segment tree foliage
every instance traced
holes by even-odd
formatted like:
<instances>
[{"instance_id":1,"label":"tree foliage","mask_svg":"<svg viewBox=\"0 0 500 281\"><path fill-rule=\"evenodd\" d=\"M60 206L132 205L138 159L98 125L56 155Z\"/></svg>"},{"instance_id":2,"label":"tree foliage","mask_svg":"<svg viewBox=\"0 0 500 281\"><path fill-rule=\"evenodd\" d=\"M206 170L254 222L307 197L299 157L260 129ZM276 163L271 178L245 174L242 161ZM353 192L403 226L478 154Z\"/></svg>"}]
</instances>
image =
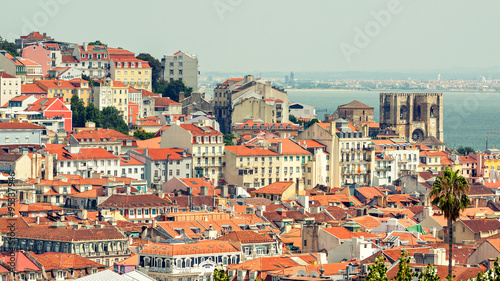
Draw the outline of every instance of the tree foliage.
<instances>
[{"instance_id":1,"label":"tree foliage","mask_svg":"<svg viewBox=\"0 0 500 281\"><path fill-rule=\"evenodd\" d=\"M88 45L102 45L107 46L107 45L103 43L99 40L97 40L93 42L89 42Z\"/></svg>"},{"instance_id":2,"label":"tree foliage","mask_svg":"<svg viewBox=\"0 0 500 281\"><path fill-rule=\"evenodd\" d=\"M235 136L232 134L226 134L223 136L223 140L225 144L225 146L230 146L234 145L234 144L233 140L234 142Z\"/></svg>"},{"instance_id":3,"label":"tree foliage","mask_svg":"<svg viewBox=\"0 0 500 281\"><path fill-rule=\"evenodd\" d=\"M226 273L222 266L218 266L214 271L213 276L213 280L216 281L229 281L229 277Z\"/></svg>"},{"instance_id":4,"label":"tree foliage","mask_svg":"<svg viewBox=\"0 0 500 281\"><path fill-rule=\"evenodd\" d=\"M148 53L141 53L135 58L142 60L147 61L152 68L152 88L155 92L158 86L158 81L160 80L162 68L162 64L161 64L160 60L159 60L152 56Z\"/></svg>"},{"instance_id":5,"label":"tree foliage","mask_svg":"<svg viewBox=\"0 0 500 281\"><path fill-rule=\"evenodd\" d=\"M468 155L470 153L474 153L475 151L475 149L469 146L463 147L464 146L460 146L456 149L458 153L458 154L464 156Z\"/></svg>"},{"instance_id":6,"label":"tree foliage","mask_svg":"<svg viewBox=\"0 0 500 281\"><path fill-rule=\"evenodd\" d=\"M6 51L13 56L16 57L20 56L19 52L18 51L18 46L14 43L8 41L4 39L0 36L0 50L4 50Z\"/></svg>"},{"instance_id":7,"label":"tree foliage","mask_svg":"<svg viewBox=\"0 0 500 281\"><path fill-rule=\"evenodd\" d=\"M454 172L448 168L446 170L442 171L441 176L438 176L429 195L432 200L431 204L438 207L442 212L445 218L447 218L447 225L449 249L449 273L447 277L450 281L452 278L452 250L453 234L452 223L458 219L461 211L471 204L471 200L467 195L470 187L468 182L461 174L459 170Z\"/></svg>"},{"instance_id":8,"label":"tree foliage","mask_svg":"<svg viewBox=\"0 0 500 281\"><path fill-rule=\"evenodd\" d=\"M298 119L293 115L289 115L289 121L295 124L299 124L301 126L305 128L307 128L315 123L319 123L320 121L316 118L312 119L308 121L303 120L299 119Z\"/></svg>"},{"instance_id":9,"label":"tree foliage","mask_svg":"<svg viewBox=\"0 0 500 281\"><path fill-rule=\"evenodd\" d=\"M144 140L148 139L153 138L155 137L155 133L149 132L147 132L143 129L139 129L135 131L134 132L133 137L137 139Z\"/></svg>"},{"instance_id":10,"label":"tree foliage","mask_svg":"<svg viewBox=\"0 0 500 281\"><path fill-rule=\"evenodd\" d=\"M485 272L479 272L477 277L476 277L475 281L500 281L500 267L498 261L498 256L495 260L493 269L491 268ZM473 280L472 278L468 280Z\"/></svg>"},{"instance_id":11,"label":"tree foliage","mask_svg":"<svg viewBox=\"0 0 500 281\"><path fill-rule=\"evenodd\" d=\"M125 134L128 134L129 129L123 118L122 114L114 107L106 107L101 111L92 104L92 103L85 107L83 102L76 95L71 98L72 121L73 127L84 127L86 122L94 122L96 127L108 128L116 130Z\"/></svg>"},{"instance_id":12,"label":"tree foliage","mask_svg":"<svg viewBox=\"0 0 500 281\"><path fill-rule=\"evenodd\" d=\"M193 89L190 87L186 87L184 83L182 81L178 80L171 81L170 83L164 80L160 80L158 83L158 88L157 86L156 93L161 93L163 97L167 97L175 101L179 101L179 94L180 92L184 92L184 97L188 97L190 96Z\"/></svg>"},{"instance_id":13,"label":"tree foliage","mask_svg":"<svg viewBox=\"0 0 500 281\"><path fill-rule=\"evenodd\" d=\"M369 270L367 276L365 280L368 281L388 281L387 274L388 269L387 268L384 262L385 260L386 259L381 256L380 256L375 259L375 263L374 264L369 266Z\"/></svg>"}]
</instances>

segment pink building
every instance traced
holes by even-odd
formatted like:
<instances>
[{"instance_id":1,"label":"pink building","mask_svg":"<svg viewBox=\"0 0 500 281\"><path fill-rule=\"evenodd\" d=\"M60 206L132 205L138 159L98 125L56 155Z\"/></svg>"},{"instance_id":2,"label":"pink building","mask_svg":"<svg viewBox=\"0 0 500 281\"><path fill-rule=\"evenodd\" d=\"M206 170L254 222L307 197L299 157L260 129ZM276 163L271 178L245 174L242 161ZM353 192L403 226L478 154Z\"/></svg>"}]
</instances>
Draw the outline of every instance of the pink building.
<instances>
[{"instance_id":1,"label":"pink building","mask_svg":"<svg viewBox=\"0 0 500 281\"><path fill-rule=\"evenodd\" d=\"M25 111L32 111L41 112L43 116L47 118L58 119L64 119L64 130L69 133L72 131L72 111L65 105L61 99L57 98L41 98L32 104L31 103Z\"/></svg>"},{"instance_id":2,"label":"pink building","mask_svg":"<svg viewBox=\"0 0 500 281\"><path fill-rule=\"evenodd\" d=\"M44 76L47 75L49 70L57 66L61 63L61 53L59 48L57 44L53 43L47 43L43 44L41 43L28 46L22 49L22 57L29 59L41 65L42 67L42 72Z\"/></svg>"}]
</instances>

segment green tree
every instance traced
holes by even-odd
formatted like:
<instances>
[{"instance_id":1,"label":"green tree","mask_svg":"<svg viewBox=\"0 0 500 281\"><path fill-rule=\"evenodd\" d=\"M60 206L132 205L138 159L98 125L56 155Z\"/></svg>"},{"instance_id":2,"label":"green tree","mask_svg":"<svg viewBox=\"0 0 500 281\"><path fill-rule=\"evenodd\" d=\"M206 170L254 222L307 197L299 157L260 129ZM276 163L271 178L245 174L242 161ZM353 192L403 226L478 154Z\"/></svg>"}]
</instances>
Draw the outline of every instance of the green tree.
<instances>
[{"instance_id":1,"label":"green tree","mask_svg":"<svg viewBox=\"0 0 500 281\"><path fill-rule=\"evenodd\" d=\"M290 114L289 117L289 121L295 124L298 124L298 120L297 119L294 115Z\"/></svg>"},{"instance_id":2,"label":"green tree","mask_svg":"<svg viewBox=\"0 0 500 281\"><path fill-rule=\"evenodd\" d=\"M369 266L368 272L367 276L365 280L368 281L388 281L387 274L387 268L384 262L386 260L382 256L378 256L375 260L374 264Z\"/></svg>"},{"instance_id":3,"label":"green tree","mask_svg":"<svg viewBox=\"0 0 500 281\"><path fill-rule=\"evenodd\" d=\"M457 149L458 154L464 156L468 155L470 153L474 153L475 151L475 149L469 146L463 147L464 146L459 146Z\"/></svg>"},{"instance_id":4,"label":"green tree","mask_svg":"<svg viewBox=\"0 0 500 281\"><path fill-rule=\"evenodd\" d=\"M186 87L182 81L178 80L174 80L169 83L165 84L165 82L161 82L161 85L158 86L157 92L162 94L163 97L168 97L173 100L175 101L179 101L179 94L180 92L184 92L184 96L186 97L190 96L191 92L192 92L192 88L188 87Z\"/></svg>"},{"instance_id":5,"label":"green tree","mask_svg":"<svg viewBox=\"0 0 500 281\"><path fill-rule=\"evenodd\" d=\"M477 278L476 276L475 281L500 281L500 267L498 263L498 256L495 260L493 269L491 268L485 272L479 272ZM475 280L472 278L468 280Z\"/></svg>"},{"instance_id":6,"label":"green tree","mask_svg":"<svg viewBox=\"0 0 500 281\"><path fill-rule=\"evenodd\" d=\"M84 102L80 99L79 99L77 95L73 95L71 99L72 120L72 123L74 127L81 127L85 126L86 118L86 109L84 105Z\"/></svg>"},{"instance_id":7,"label":"green tree","mask_svg":"<svg viewBox=\"0 0 500 281\"><path fill-rule=\"evenodd\" d=\"M225 144L225 146L230 146L234 145L234 144L233 140L234 142L235 136L232 134L226 134L223 136L223 140Z\"/></svg>"},{"instance_id":8,"label":"green tree","mask_svg":"<svg viewBox=\"0 0 500 281\"><path fill-rule=\"evenodd\" d=\"M88 45L103 45L107 46L107 45L103 43L99 40L97 40L93 42L89 42Z\"/></svg>"},{"instance_id":9,"label":"green tree","mask_svg":"<svg viewBox=\"0 0 500 281\"><path fill-rule=\"evenodd\" d=\"M135 58L142 60L147 61L152 68L152 79L151 77L152 83L152 88L155 92L158 86L158 81L160 80L162 68L162 65L160 61L152 56L148 53L141 53Z\"/></svg>"},{"instance_id":10,"label":"green tree","mask_svg":"<svg viewBox=\"0 0 500 281\"><path fill-rule=\"evenodd\" d=\"M6 40L4 40L0 35L0 50L4 50L6 51L13 56L16 57L20 56L19 52L18 51L18 46L15 44Z\"/></svg>"},{"instance_id":11,"label":"green tree","mask_svg":"<svg viewBox=\"0 0 500 281\"><path fill-rule=\"evenodd\" d=\"M143 129L139 129L135 131L134 132L133 137L137 139L143 140L153 138L155 137L155 133L149 132L147 132Z\"/></svg>"},{"instance_id":12,"label":"green tree","mask_svg":"<svg viewBox=\"0 0 500 281\"><path fill-rule=\"evenodd\" d=\"M454 172L448 168L442 172L440 177L439 175L433 185L433 189L430 194L431 202L433 206L437 206L442 212L447 221L447 225L449 249L449 266L447 279L452 280L452 250L453 234L452 223L458 219L461 211L463 211L471 202L467 194L470 187L468 182L461 174L459 170Z\"/></svg>"},{"instance_id":13,"label":"green tree","mask_svg":"<svg viewBox=\"0 0 500 281\"><path fill-rule=\"evenodd\" d=\"M95 107L93 103L91 103L85 108L86 114L86 121L89 121L94 122L96 127L100 127L101 125L102 114L101 113L98 108Z\"/></svg>"},{"instance_id":14,"label":"green tree","mask_svg":"<svg viewBox=\"0 0 500 281\"><path fill-rule=\"evenodd\" d=\"M409 267L410 258L407 251L403 250L401 254L401 258L400 258L398 266L399 268L398 272L394 280L397 281L411 281L416 275L414 271Z\"/></svg>"},{"instance_id":15,"label":"green tree","mask_svg":"<svg viewBox=\"0 0 500 281\"><path fill-rule=\"evenodd\" d=\"M433 266L434 265L428 264L426 268L421 272L418 274L417 279L420 281L440 281L440 279L437 273L437 269Z\"/></svg>"},{"instance_id":16,"label":"green tree","mask_svg":"<svg viewBox=\"0 0 500 281\"><path fill-rule=\"evenodd\" d=\"M101 127L104 128L109 128L121 132L125 134L128 134L129 129L128 125L124 122L123 116L118 110L118 109L112 106L111 106L103 108L101 114L102 118L101 119Z\"/></svg>"},{"instance_id":17,"label":"green tree","mask_svg":"<svg viewBox=\"0 0 500 281\"><path fill-rule=\"evenodd\" d=\"M226 273L222 266L222 265L218 267L214 270L213 276L213 280L216 281L229 281L229 277Z\"/></svg>"}]
</instances>

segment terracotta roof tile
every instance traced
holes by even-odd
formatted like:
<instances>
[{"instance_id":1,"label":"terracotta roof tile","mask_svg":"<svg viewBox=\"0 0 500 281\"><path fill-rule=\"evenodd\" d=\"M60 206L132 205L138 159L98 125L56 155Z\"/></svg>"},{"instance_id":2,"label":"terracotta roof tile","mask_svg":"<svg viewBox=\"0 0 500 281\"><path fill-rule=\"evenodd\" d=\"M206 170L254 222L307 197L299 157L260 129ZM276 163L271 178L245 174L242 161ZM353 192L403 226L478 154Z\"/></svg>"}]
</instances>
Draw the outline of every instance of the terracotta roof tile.
<instances>
[{"instance_id":1,"label":"terracotta roof tile","mask_svg":"<svg viewBox=\"0 0 500 281\"><path fill-rule=\"evenodd\" d=\"M173 204L169 200L163 199L151 194L129 195L124 195L116 194L111 196L99 205L99 207L104 208L112 208L110 207L119 208L142 207L163 206L170 206Z\"/></svg>"}]
</instances>

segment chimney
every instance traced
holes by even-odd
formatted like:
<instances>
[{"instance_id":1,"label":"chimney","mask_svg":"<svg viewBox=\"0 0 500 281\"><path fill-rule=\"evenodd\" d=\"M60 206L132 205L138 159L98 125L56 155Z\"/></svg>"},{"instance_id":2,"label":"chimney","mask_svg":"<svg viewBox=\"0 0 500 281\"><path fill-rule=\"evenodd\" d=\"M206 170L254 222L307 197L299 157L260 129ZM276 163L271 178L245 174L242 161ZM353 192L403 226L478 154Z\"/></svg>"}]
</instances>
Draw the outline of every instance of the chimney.
<instances>
[{"instance_id":1,"label":"chimney","mask_svg":"<svg viewBox=\"0 0 500 281\"><path fill-rule=\"evenodd\" d=\"M77 215L78 219L83 220L87 220L88 216L87 218L87 210L85 209L81 209L77 211Z\"/></svg>"},{"instance_id":2,"label":"chimney","mask_svg":"<svg viewBox=\"0 0 500 281\"><path fill-rule=\"evenodd\" d=\"M145 156L148 156L148 150L149 149L145 148L143 153L144 153Z\"/></svg>"},{"instance_id":3,"label":"chimney","mask_svg":"<svg viewBox=\"0 0 500 281\"><path fill-rule=\"evenodd\" d=\"M50 153L45 156L45 180L53 180L53 154L50 154Z\"/></svg>"},{"instance_id":4,"label":"chimney","mask_svg":"<svg viewBox=\"0 0 500 281\"><path fill-rule=\"evenodd\" d=\"M200 196L208 196L208 187L206 186L201 186L200 189Z\"/></svg>"},{"instance_id":5,"label":"chimney","mask_svg":"<svg viewBox=\"0 0 500 281\"><path fill-rule=\"evenodd\" d=\"M277 148L277 153L282 154L282 142L280 141L278 141Z\"/></svg>"},{"instance_id":6,"label":"chimney","mask_svg":"<svg viewBox=\"0 0 500 281\"><path fill-rule=\"evenodd\" d=\"M179 92L179 96L178 101L180 102L184 99L185 93L183 92Z\"/></svg>"},{"instance_id":7,"label":"chimney","mask_svg":"<svg viewBox=\"0 0 500 281\"><path fill-rule=\"evenodd\" d=\"M387 197L385 196L377 196L377 205L383 208L386 208L387 206Z\"/></svg>"},{"instance_id":8,"label":"chimney","mask_svg":"<svg viewBox=\"0 0 500 281\"><path fill-rule=\"evenodd\" d=\"M304 190L304 179L302 178L298 178L296 182L296 191L297 195L305 195Z\"/></svg>"},{"instance_id":9,"label":"chimney","mask_svg":"<svg viewBox=\"0 0 500 281\"><path fill-rule=\"evenodd\" d=\"M228 194L228 187L227 185L223 185L222 188L222 196L223 198L227 198L229 197Z\"/></svg>"},{"instance_id":10,"label":"chimney","mask_svg":"<svg viewBox=\"0 0 500 281\"><path fill-rule=\"evenodd\" d=\"M82 47L84 51L87 51L87 46L88 46L87 42L83 42L83 43Z\"/></svg>"}]
</instances>

